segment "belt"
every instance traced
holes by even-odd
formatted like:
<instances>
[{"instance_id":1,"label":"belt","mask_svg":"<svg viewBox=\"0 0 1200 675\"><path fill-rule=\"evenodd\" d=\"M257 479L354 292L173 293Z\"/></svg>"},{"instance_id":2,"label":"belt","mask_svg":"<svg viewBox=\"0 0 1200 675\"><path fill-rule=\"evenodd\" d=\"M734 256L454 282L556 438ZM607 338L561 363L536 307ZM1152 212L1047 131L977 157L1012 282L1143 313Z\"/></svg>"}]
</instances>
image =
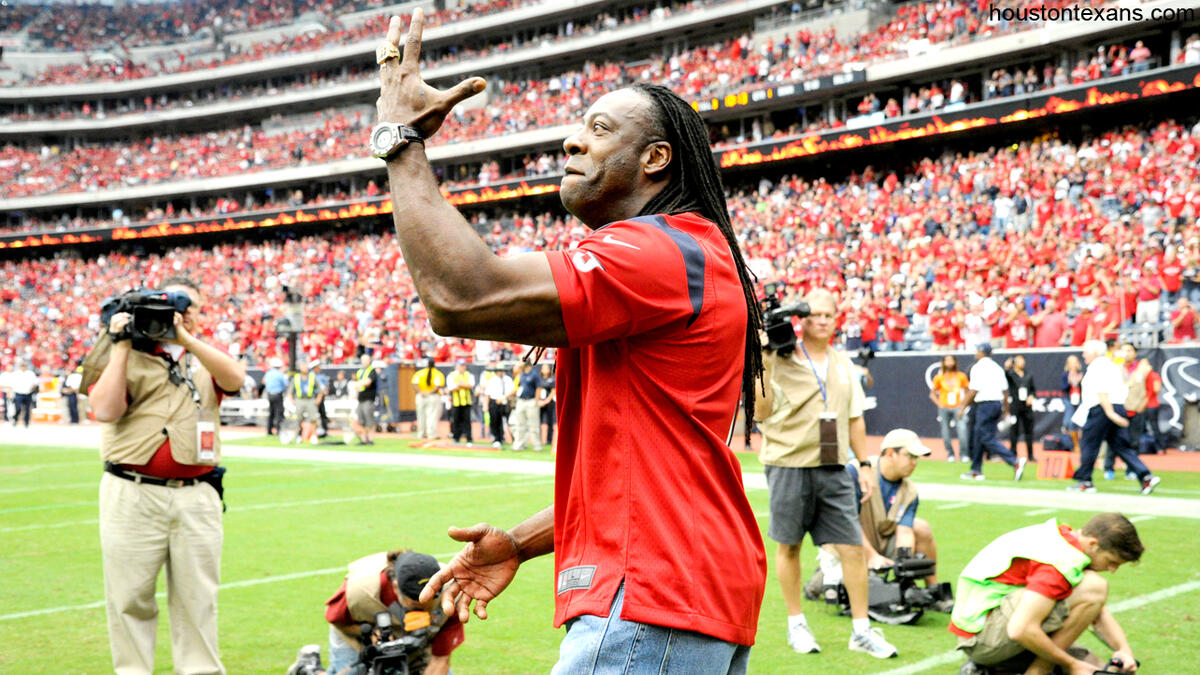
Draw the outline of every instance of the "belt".
<instances>
[{"instance_id":1,"label":"belt","mask_svg":"<svg viewBox=\"0 0 1200 675\"><path fill-rule=\"evenodd\" d=\"M208 474L190 478L174 478L170 479L151 476L124 469L116 463L106 462L104 468L106 472L123 479L132 481L136 483L143 483L174 488L191 486L200 483Z\"/></svg>"}]
</instances>

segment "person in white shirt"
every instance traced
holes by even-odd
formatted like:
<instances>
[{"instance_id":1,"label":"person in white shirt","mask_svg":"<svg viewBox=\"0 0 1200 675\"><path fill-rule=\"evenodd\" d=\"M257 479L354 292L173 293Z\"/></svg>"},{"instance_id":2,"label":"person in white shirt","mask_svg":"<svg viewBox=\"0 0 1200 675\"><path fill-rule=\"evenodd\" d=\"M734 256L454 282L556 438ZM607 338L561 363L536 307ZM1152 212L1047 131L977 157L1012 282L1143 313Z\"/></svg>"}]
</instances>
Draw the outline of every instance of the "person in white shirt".
<instances>
[{"instance_id":1,"label":"person in white shirt","mask_svg":"<svg viewBox=\"0 0 1200 675\"><path fill-rule=\"evenodd\" d=\"M1142 494L1150 494L1161 480L1144 465L1130 442L1128 431L1129 422L1124 406L1128 391L1120 366L1107 357L1107 346L1103 341L1089 340L1083 344L1083 358L1087 368L1081 383L1081 400L1072 418L1072 422L1082 427L1080 442L1081 452L1080 464L1073 476L1076 483L1067 490L1082 492L1097 492L1091 478L1102 441L1135 473L1142 486Z\"/></svg>"},{"instance_id":2,"label":"person in white shirt","mask_svg":"<svg viewBox=\"0 0 1200 675\"><path fill-rule=\"evenodd\" d=\"M73 425L79 424L80 418L78 403L79 388L82 380L82 366L79 366L66 377L62 392L68 411L69 423Z\"/></svg>"},{"instance_id":3,"label":"person in white shirt","mask_svg":"<svg viewBox=\"0 0 1200 675\"><path fill-rule=\"evenodd\" d=\"M502 448L505 438L504 423L510 413L509 400L515 389L513 379L499 364L498 359L493 359L480 383L481 395L485 400L484 405L488 413L489 426L494 448Z\"/></svg>"},{"instance_id":4,"label":"person in white shirt","mask_svg":"<svg viewBox=\"0 0 1200 675\"><path fill-rule=\"evenodd\" d=\"M13 427L17 426L18 422L23 420L25 428L29 427L33 403L33 398L39 387L39 379L36 373L30 369L27 362L21 361L14 372L10 376L7 385L14 394L14 410L12 420Z\"/></svg>"},{"instance_id":5,"label":"person in white shirt","mask_svg":"<svg viewBox=\"0 0 1200 675\"><path fill-rule=\"evenodd\" d=\"M967 480L983 480L982 465L984 451L999 457L1014 468L1014 480L1020 481L1026 462L1025 458L1017 458L998 438L997 421L1009 414L1008 381L1004 371L991 357L992 348L987 342L978 344L975 355L976 359L969 372L968 389L963 406L958 413L960 419L968 406L972 406L972 432L970 448L971 470L960 477Z\"/></svg>"}]
</instances>

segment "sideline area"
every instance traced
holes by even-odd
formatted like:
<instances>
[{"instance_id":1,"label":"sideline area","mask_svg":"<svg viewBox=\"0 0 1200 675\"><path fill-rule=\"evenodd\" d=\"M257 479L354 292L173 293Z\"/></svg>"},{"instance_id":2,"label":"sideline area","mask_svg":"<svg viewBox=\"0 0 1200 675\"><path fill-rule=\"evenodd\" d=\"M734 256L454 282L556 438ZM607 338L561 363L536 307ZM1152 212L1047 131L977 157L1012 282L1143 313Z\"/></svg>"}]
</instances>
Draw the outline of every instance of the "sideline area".
<instances>
[{"instance_id":1,"label":"sideline area","mask_svg":"<svg viewBox=\"0 0 1200 675\"><path fill-rule=\"evenodd\" d=\"M1117 494L1107 491L1087 494L1009 486L1000 480L981 485L973 483L954 484L920 481L921 500L951 503L940 508L954 508L956 504L1019 505L1023 508L1063 509L1089 511L1114 510L1134 516L1200 518L1200 499L1155 494L1149 497L1135 494ZM238 439L263 438L261 428L224 428L222 452L230 458L236 458L405 467L545 476L553 476L553 462L510 458L499 453L487 452L478 457L470 457L402 452L377 452L302 446L272 447L238 444ZM43 444L64 447L99 447L99 425L68 426L56 424L35 424L30 427L5 427L0 444ZM1200 470L1200 453L1175 453L1146 458L1170 466L1152 467L1161 470ZM765 477L761 471L743 472L743 479L747 490L766 490ZM877 451L881 436L868 438L868 446ZM935 456L941 453L939 441L924 439L925 443L935 448ZM379 436L401 439L406 435L388 434Z\"/></svg>"}]
</instances>

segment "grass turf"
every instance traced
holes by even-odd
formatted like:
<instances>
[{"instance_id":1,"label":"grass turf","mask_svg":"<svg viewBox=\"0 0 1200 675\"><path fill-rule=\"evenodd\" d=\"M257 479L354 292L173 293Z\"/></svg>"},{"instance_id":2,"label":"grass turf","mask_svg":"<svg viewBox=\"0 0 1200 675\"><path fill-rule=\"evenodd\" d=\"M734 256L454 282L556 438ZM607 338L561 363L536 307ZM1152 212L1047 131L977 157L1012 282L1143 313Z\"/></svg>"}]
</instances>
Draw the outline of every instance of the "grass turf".
<instances>
[{"instance_id":1,"label":"grass turf","mask_svg":"<svg viewBox=\"0 0 1200 675\"><path fill-rule=\"evenodd\" d=\"M347 561L381 549L407 546L447 559L459 547L443 534L448 524L468 525L484 520L506 527L548 504L553 484L545 477L459 471L229 458L220 608L221 650L229 673L282 673L303 643L319 643L327 655L327 629L322 616L323 602L339 585ZM0 529L6 545L0 564L4 592L0 594L0 672L43 673L110 673L96 517L96 494L100 466L94 449L0 445ZM845 650L849 623L825 606L808 605L807 616L825 653L802 656L791 653L784 642L784 609L774 574L773 545L768 543L769 576L751 672L778 673L819 668L831 673L881 673L945 653L954 646L945 615L929 614L917 626L887 627L884 633L900 648L901 658L884 662ZM526 563L512 586L490 608L491 619L468 624L467 640L452 658L456 674L549 672L562 633L550 627L553 604L553 561L548 557ZM1181 673L1193 670L1198 652L1191 642L1200 613L1200 583L1185 593L1118 614L1147 673ZM1137 522L1148 550L1143 562L1112 575L1110 601L1117 603L1200 579L1194 564L1194 520L1160 517ZM937 534L943 578L949 580L984 543L1003 531L1046 519L1020 506L979 506L942 510L932 501L920 509ZM961 465L926 462L917 470L922 481L955 482ZM166 606L162 605L156 671L171 672ZM381 441L374 450L480 456L478 451L411 450L404 441ZM1193 474L1164 474L1164 486L1184 490L1200 483ZM754 489L748 493L765 532L768 494ZM1090 514L1063 510L1060 519L1079 526ZM956 673L957 661L925 670L932 673ZM988 477L1005 478L1006 467L988 465ZM520 460L548 461L546 454L521 453ZM753 455L741 455L749 471L757 470ZM811 570L813 549L807 546L803 562ZM1134 486L1118 480L1111 483L1113 490ZM1042 482L1026 480L1021 487L1042 487ZM1093 637L1084 642L1100 651Z\"/></svg>"}]
</instances>

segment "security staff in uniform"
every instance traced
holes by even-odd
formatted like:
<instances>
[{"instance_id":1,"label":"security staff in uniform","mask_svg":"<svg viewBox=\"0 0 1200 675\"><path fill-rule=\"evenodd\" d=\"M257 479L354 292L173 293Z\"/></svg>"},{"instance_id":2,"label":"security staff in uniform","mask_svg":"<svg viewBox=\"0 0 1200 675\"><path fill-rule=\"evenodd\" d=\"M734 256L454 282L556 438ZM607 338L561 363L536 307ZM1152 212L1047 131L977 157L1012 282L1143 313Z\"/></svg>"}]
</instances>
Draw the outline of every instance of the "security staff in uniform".
<instances>
[{"instance_id":1,"label":"security staff in uniform","mask_svg":"<svg viewBox=\"0 0 1200 675\"><path fill-rule=\"evenodd\" d=\"M1004 370L991 358L992 346L983 342L976 348L976 361L970 369L968 389L963 406L957 414L960 420L968 407L974 405L971 441L971 470L959 476L965 480L983 480L982 465L984 451L1002 459L1014 468L1014 480L1020 481L1026 461L1025 457L1018 459L997 437L999 419L1009 414L1008 379Z\"/></svg>"},{"instance_id":2,"label":"security staff in uniform","mask_svg":"<svg viewBox=\"0 0 1200 675\"><path fill-rule=\"evenodd\" d=\"M458 359L455 368L447 378L447 385L450 390L451 402L451 435L456 443L473 443L471 415L474 405L473 392L475 388L475 378L467 369L465 359Z\"/></svg>"},{"instance_id":3,"label":"security staff in uniform","mask_svg":"<svg viewBox=\"0 0 1200 675\"><path fill-rule=\"evenodd\" d=\"M113 315L105 332L85 361L82 387L88 393L96 418L102 423L101 456L106 465L99 492L100 539L103 557L108 625L114 672L125 674L153 673L158 609L155 593L158 574L165 564L174 669L180 673L224 673L218 650L217 599L223 534L220 477L219 403L223 394L236 394L245 379L245 369L226 352L194 337L204 298L195 283L179 276L164 281L164 290L185 292L192 301L184 314L175 313L175 339L134 348L125 331L131 317L127 312Z\"/></svg>"},{"instance_id":4,"label":"security staff in uniform","mask_svg":"<svg viewBox=\"0 0 1200 675\"><path fill-rule=\"evenodd\" d=\"M441 394L445 384L445 376L435 367L432 359L426 359L424 368L419 370L413 375L412 384L416 392L417 437L421 439L439 439L438 425L441 417Z\"/></svg>"},{"instance_id":5,"label":"security staff in uniform","mask_svg":"<svg viewBox=\"0 0 1200 675\"><path fill-rule=\"evenodd\" d=\"M361 367L355 373L354 379L357 391L357 404L355 414L355 431L362 443L366 445L373 445L373 436L375 428L375 401L377 394L377 377L370 353L364 353L361 357Z\"/></svg>"},{"instance_id":6,"label":"security staff in uniform","mask_svg":"<svg viewBox=\"0 0 1200 675\"><path fill-rule=\"evenodd\" d=\"M82 366L79 366L66 377L62 390L62 393L66 402L70 424L74 425L79 424L80 420L78 401L79 388L82 380Z\"/></svg>"},{"instance_id":7,"label":"security staff in uniform","mask_svg":"<svg viewBox=\"0 0 1200 675\"><path fill-rule=\"evenodd\" d=\"M263 390L268 399L268 408L267 431L268 435L272 435L278 432L284 416L284 396L289 384L287 376L282 371L283 364L282 360L276 357L269 361L270 369L263 375Z\"/></svg>"},{"instance_id":8,"label":"security staff in uniform","mask_svg":"<svg viewBox=\"0 0 1200 675\"><path fill-rule=\"evenodd\" d=\"M292 398L295 406L297 419L300 421L301 433L296 442L318 442L315 434L319 416L317 401L322 392L321 386L317 375L310 371L311 364L302 360L299 364L299 372L293 374L289 394Z\"/></svg>"},{"instance_id":9,"label":"security staff in uniform","mask_svg":"<svg viewBox=\"0 0 1200 675\"><path fill-rule=\"evenodd\" d=\"M487 400L488 424L494 448L501 449L505 440L505 425L511 411L509 401L515 390L513 380L495 358L482 379L480 387L481 395Z\"/></svg>"},{"instance_id":10,"label":"security staff in uniform","mask_svg":"<svg viewBox=\"0 0 1200 675\"><path fill-rule=\"evenodd\" d=\"M814 545L834 544L842 563L853 623L849 649L881 658L896 656L897 650L869 623L867 570L854 486L844 467L853 453L861 461L860 484L863 494L869 497L874 489L875 475L866 458L866 433L863 411L864 394L854 365L847 356L829 347L836 320L836 301L828 291L817 289L806 296L812 314L802 320L802 341L786 355L778 351L763 353L766 394L755 414L764 437L759 459L764 464L769 491L770 509L769 537L777 542L776 565L788 614L787 643L799 654L821 651L804 618L800 554L804 536L810 532Z\"/></svg>"}]
</instances>

